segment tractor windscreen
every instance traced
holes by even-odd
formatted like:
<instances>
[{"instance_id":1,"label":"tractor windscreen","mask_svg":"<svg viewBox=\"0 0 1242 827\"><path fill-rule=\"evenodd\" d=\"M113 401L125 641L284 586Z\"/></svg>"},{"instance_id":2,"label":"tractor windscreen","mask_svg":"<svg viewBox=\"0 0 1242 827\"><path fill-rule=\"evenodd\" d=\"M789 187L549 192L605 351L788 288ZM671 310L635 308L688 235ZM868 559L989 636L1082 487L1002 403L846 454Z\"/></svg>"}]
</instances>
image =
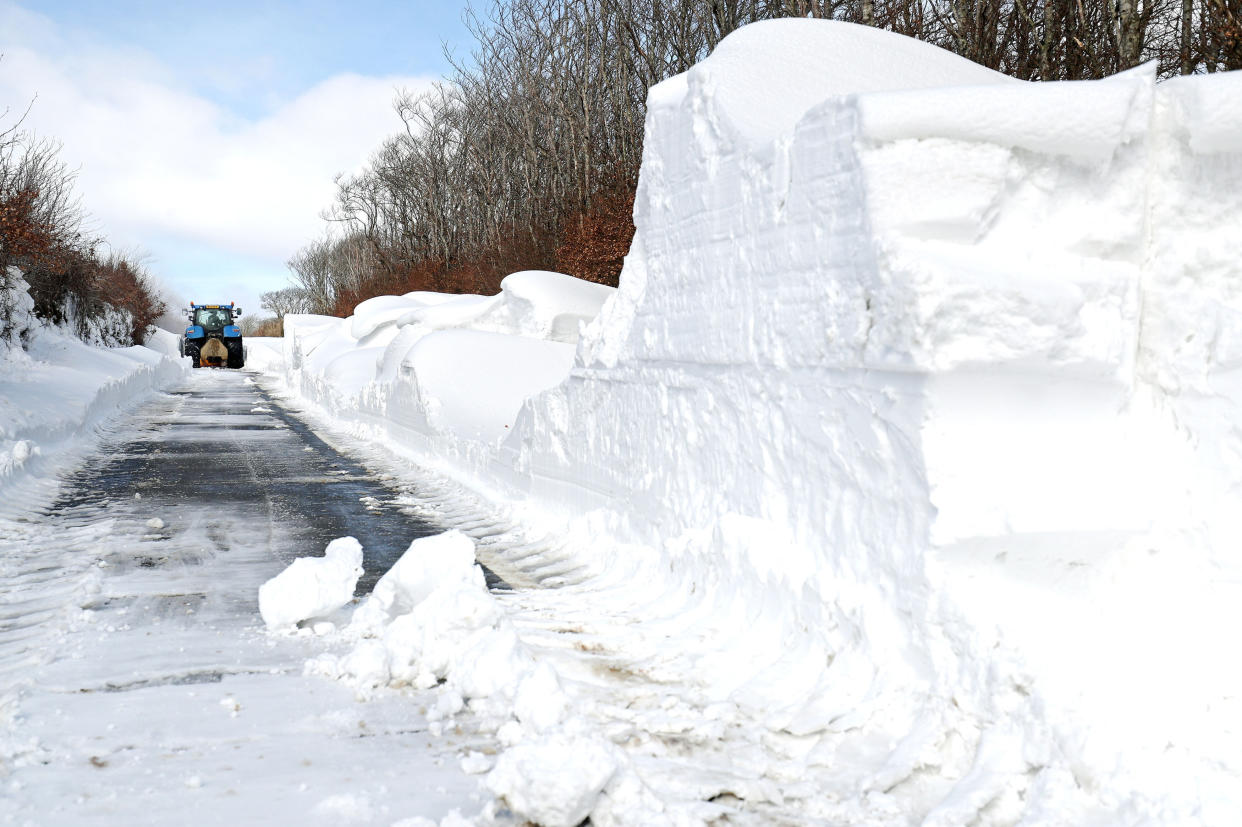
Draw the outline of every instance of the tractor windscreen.
<instances>
[{"instance_id":1,"label":"tractor windscreen","mask_svg":"<svg viewBox=\"0 0 1242 827\"><path fill-rule=\"evenodd\" d=\"M195 313L194 324L210 330L217 330L233 323L232 314L228 308L197 309Z\"/></svg>"}]
</instances>

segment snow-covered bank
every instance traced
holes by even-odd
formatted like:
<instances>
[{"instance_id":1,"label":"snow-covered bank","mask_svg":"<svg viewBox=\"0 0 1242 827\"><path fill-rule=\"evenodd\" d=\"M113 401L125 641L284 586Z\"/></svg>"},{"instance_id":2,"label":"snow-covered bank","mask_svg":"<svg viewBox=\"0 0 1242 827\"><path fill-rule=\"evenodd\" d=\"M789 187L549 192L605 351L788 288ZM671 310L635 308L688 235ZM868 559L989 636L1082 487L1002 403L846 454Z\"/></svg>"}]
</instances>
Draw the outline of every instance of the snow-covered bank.
<instances>
[{"instance_id":1,"label":"snow-covered bank","mask_svg":"<svg viewBox=\"0 0 1242 827\"><path fill-rule=\"evenodd\" d=\"M1226 653L1242 620L1242 530L1234 503L1242 478L1242 388L1236 375L1242 320L1242 78L1235 73L1155 83L1149 67L1099 82L1023 85L914 41L845 24L784 20L750 26L727 38L707 61L651 90L634 241L618 290L569 351L554 322L531 326L497 310L519 305L510 298L415 296L371 300L351 319L286 318L286 365L292 390L361 434L391 442L558 529L602 583L630 584L644 606L674 607L688 619L664 653L714 701L800 745L804 767L841 782L801 795L807 816L893 823L1233 823L1242 818L1242 669ZM794 785L774 778L770 798L790 797Z\"/></svg>"},{"instance_id":2,"label":"snow-covered bank","mask_svg":"<svg viewBox=\"0 0 1242 827\"><path fill-rule=\"evenodd\" d=\"M17 341L0 343L0 499L13 506L16 489L26 480L50 474L56 458L72 448L99 423L134 404L141 397L182 377L189 366L178 355L177 337L163 330L155 330L146 346L111 348L90 345L55 327L48 326L28 313L32 304L21 281L12 302L21 312L14 329L26 328L27 345L23 351Z\"/></svg>"}]
</instances>

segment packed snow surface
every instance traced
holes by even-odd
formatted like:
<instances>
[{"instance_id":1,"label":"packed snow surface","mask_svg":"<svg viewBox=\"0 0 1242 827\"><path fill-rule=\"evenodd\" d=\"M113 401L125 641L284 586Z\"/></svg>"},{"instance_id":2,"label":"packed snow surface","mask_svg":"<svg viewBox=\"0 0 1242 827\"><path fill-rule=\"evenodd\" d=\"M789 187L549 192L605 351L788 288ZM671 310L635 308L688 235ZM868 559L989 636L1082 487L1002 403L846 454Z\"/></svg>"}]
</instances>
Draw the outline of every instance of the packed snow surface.
<instances>
[{"instance_id":1,"label":"packed snow surface","mask_svg":"<svg viewBox=\"0 0 1242 827\"><path fill-rule=\"evenodd\" d=\"M541 787L538 741L515 740L488 777L492 790L537 819L638 822L700 797L797 811L803 818L869 824L1232 824L1242 821L1242 666L1229 654L1242 619L1242 521L1235 504L1242 477L1242 74L1155 81L1151 66L1096 82L1022 84L893 34L833 22L786 20L751 25L727 38L707 61L651 90L632 247L614 295L546 274L519 274L497 297L392 296L362 304L353 319L287 318L284 360L290 388L332 420L440 470L563 542L561 611L581 598L579 617L629 611L626 629L598 630L602 645L647 645L639 674L675 676L698 688L667 703L696 710L676 747L618 706L610 741L624 753L586 750L573 786ZM444 635L479 635L513 666L511 681L478 688L513 700L515 676L532 674L527 646L477 592L457 608L448 630L391 617L342 676L427 681L414 664ZM757 777L724 785L667 770L677 748L702 757L748 732L761 732L728 756ZM457 660L428 659L427 674L453 676ZM512 605L555 605L556 595L529 594ZM541 736L553 756L573 733ZM590 318L573 345L568 321Z\"/></svg>"}]
</instances>

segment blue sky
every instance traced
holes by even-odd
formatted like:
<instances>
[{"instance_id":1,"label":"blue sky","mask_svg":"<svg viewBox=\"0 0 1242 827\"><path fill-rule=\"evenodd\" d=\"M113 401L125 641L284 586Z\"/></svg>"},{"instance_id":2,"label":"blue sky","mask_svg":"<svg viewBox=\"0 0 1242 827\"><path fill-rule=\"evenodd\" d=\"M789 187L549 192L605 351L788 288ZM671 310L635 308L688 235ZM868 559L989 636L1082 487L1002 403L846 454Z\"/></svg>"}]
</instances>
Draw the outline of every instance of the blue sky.
<instances>
[{"instance_id":1,"label":"blue sky","mask_svg":"<svg viewBox=\"0 0 1242 827\"><path fill-rule=\"evenodd\" d=\"M400 126L389 105L397 89L422 89L450 71L440 45L446 41L460 57L468 57L472 40L461 19L466 2L223 2L188 4L146 1L16 3L0 0L0 109L22 110L33 97L35 103L25 126L62 141L62 158L79 171L78 193L98 229L120 248L146 251L151 271L184 298L238 300L257 312L257 294L286 284L285 259L324 228L317 215L331 202L333 174L356 170L385 137Z\"/></svg>"}]
</instances>

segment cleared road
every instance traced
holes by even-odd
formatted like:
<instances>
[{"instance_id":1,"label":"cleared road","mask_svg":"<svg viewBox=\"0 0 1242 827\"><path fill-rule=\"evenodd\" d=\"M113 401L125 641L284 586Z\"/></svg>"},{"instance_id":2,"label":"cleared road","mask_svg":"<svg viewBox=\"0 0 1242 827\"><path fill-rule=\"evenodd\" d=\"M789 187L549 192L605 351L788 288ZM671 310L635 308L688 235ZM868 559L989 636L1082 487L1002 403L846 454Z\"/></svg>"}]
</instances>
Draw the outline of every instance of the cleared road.
<instances>
[{"instance_id":1,"label":"cleared road","mask_svg":"<svg viewBox=\"0 0 1242 827\"><path fill-rule=\"evenodd\" d=\"M198 371L181 387L160 395L109 430L98 453L64 484L56 504L0 525L0 701L13 719L0 730L0 821L37 824L258 823L386 823L418 814L438 819L450 809L477 810L475 779L460 772L453 754L474 744L469 724L447 738L429 735L417 698L394 694L359 705L344 686L301 674L304 659L325 650L321 639L268 637L257 614L257 588L297 556L318 555L330 539L352 534L365 546L365 591L415 538L439 531L395 501L400 496L355 462L336 452L265 394L244 371Z\"/></svg>"}]
</instances>

